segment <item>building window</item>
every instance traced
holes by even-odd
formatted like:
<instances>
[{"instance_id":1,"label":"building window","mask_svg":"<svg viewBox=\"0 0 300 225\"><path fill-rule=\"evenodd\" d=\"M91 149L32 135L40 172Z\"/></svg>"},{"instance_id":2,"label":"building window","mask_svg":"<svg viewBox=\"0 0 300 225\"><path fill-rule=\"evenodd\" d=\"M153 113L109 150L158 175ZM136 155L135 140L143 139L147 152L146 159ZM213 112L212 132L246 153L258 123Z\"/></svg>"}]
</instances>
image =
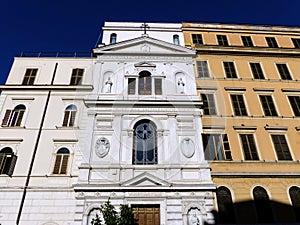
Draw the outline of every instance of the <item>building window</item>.
<instances>
[{"instance_id":1,"label":"building window","mask_svg":"<svg viewBox=\"0 0 300 225\"><path fill-rule=\"evenodd\" d=\"M289 190L289 194L291 201L295 217L296 221L296 222L300 222L300 188L296 186L292 186Z\"/></svg>"},{"instance_id":2,"label":"building window","mask_svg":"<svg viewBox=\"0 0 300 225\"><path fill-rule=\"evenodd\" d=\"M214 99L214 95L212 94L201 94L201 96L203 103L203 107L204 107L203 109L204 115L216 115L216 111Z\"/></svg>"},{"instance_id":3,"label":"building window","mask_svg":"<svg viewBox=\"0 0 300 225\"><path fill-rule=\"evenodd\" d=\"M259 160L259 159L255 143L254 139L253 134L240 134L240 136L243 148L244 154L244 159L247 160Z\"/></svg>"},{"instance_id":4,"label":"building window","mask_svg":"<svg viewBox=\"0 0 300 225\"><path fill-rule=\"evenodd\" d=\"M173 42L175 45L179 45L179 36L177 35L173 35Z\"/></svg>"},{"instance_id":5,"label":"building window","mask_svg":"<svg viewBox=\"0 0 300 225\"><path fill-rule=\"evenodd\" d=\"M232 159L229 142L228 139L227 134L202 134L204 152L206 161L207 160L230 160Z\"/></svg>"},{"instance_id":6,"label":"building window","mask_svg":"<svg viewBox=\"0 0 300 225\"><path fill-rule=\"evenodd\" d=\"M278 48L278 45L276 40L275 37L265 37L266 41L268 45L268 47L274 48Z\"/></svg>"},{"instance_id":7,"label":"building window","mask_svg":"<svg viewBox=\"0 0 300 225\"><path fill-rule=\"evenodd\" d=\"M117 34L113 33L110 35L110 44L115 44L117 40Z\"/></svg>"},{"instance_id":8,"label":"building window","mask_svg":"<svg viewBox=\"0 0 300 225\"><path fill-rule=\"evenodd\" d=\"M277 63L276 65L282 80L292 80L292 78L290 74L289 70L286 64L279 64Z\"/></svg>"},{"instance_id":9,"label":"building window","mask_svg":"<svg viewBox=\"0 0 300 225\"><path fill-rule=\"evenodd\" d=\"M217 35L217 40L219 45L222 46L229 46L228 42L227 37L226 35Z\"/></svg>"},{"instance_id":10,"label":"building window","mask_svg":"<svg viewBox=\"0 0 300 225\"><path fill-rule=\"evenodd\" d=\"M289 101L292 108L295 116L300 116L300 96L288 96Z\"/></svg>"},{"instance_id":11,"label":"building window","mask_svg":"<svg viewBox=\"0 0 300 225\"><path fill-rule=\"evenodd\" d=\"M207 61L198 61L196 62L197 66L198 77L201 78L210 77L208 66L208 65Z\"/></svg>"},{"instance_id":12,"label":"building window","mask_svg":"<svg viewBox=\"0 0 300 225\"><path fill-rule=\"evenodd\" d=\"M234 207L230 190L227 188L223 186L222 187L218 187L216 193L218 209L218 213L219 219L221 224L235 224L235 218Z\"/></svg>"},{"instance_id":13,"label":"building window","mask_svg":"<svg viewBox=\"0 0 300 225\"><path fill-rule=\"evenodd\" d=\"M12 176L15 166L17 158L16 154L15 156L11 148L7 147L4 147L0 152L0 174L5 174L11 176Z\"/></svg>"},{"instance_id":14,"label":"building window","mask_svg":"<svg viewBox=\"0 0 300 225\"><path fill-rule=\"evenodd\" d=\"M252 41L251 36L241 36L242 41L244 46L247 47L253 47L254 46Z\"/></svg>"},{"instance_id":15,"label":"building window","mask_svg":"<svg viewBox=\"0 0 300 225\"><path fill-rule=\"evenodd\" d=\"M136 79L134 78L128 78L128 95L135 95L136 83Z\"/></svg>"},{"instance_id":16,"label":"building window","mask_svg":"<svg viewBox=\"0 0 300 225\"><path fill-rule=\"evenodd\" d=\"M272 210L267 191L263 188L259 186L258 186L253 189L253 194L255 209L256 209L257 221L259 223L269 223L273 222L273 215Z\"/></svg>"},{"instance_id":17,"label":"building window","mask_svg":"<svg viewBox=\"0 0 300 225\"><path fill-rule=\"evenodd\" d=\"M247 112L246 107L244 101L243 95L231 95L232 106L233 106L234 111L234 115L237 116L247 116Z\"/></svg>"},{"instance_id":18,"label":"building window","mask_svg":"<svg viewBox=\"0 0 300 225\"><path fill-rule=\"evenodd\" d=\"M77 107L74 105L71 105L67 106L64 112L63 127L72 127L74 126L75 118L77 110Z\"/></svg>"},{"instance_id":19,"label":"building window","mask_svg":"<svg viewBox=\"0 0 300 225\"><path fill-rule=\"evenodd\" d=\"M26 70L22 84L23 85L33 85L35 80L38 69L29 68L27 69Z\"/></svg>"},{"instance_id":20,"label":"building window","mask_svg":"<svg viewBox=\"0 0 300 225\"><path fill-rule=\"evenodd\" d=\"M237 75L234 64L233 62L223 62L224 70L225 70L226 78L237 78Z\"/></svg>"},{"instance_id":21,"label":"building window","mask_svg":"<svg viewBox=\"0 0 300 225\"><path fill-rule=\"evenodd\" d=\"M156 78L154 79L155 89L155 95L162 95L162 79L160 78Z\"/></svg>"},{"instance_id":22,"label":"building window","mask_svg":"<svg viewBox=\"0 0 300 225\"><path fill-rule=\"evenodd\" d=\"M292 42L293 42L295 48L300 48L300 39L298 38L292 38Z\"/></svg>"},{"instance_id":23,"label":"building window","mask_svg":"<svg viewBox=\"0 0 300 225\"><path fill-rule=\"evenodd\" d=\"M54 167L53 170L53 174L67 174L68 162L69 162L70 152L67 148L62 148L58 150L56 154Z\"/></svg>"},{"instance_id":24,"label":"building window","mask_svg":"<svg viewBox=\"0 0 300 225\"><path fill-rule=\"evenodd\" d=\"M265 79L264 74L261 67L260 63L250 63L251 70L253 75L254 79Z\"/></svg>"},{"instance_id":25,"label":"building window","mask_svg":"<svg viewBox=\"0 0 300 225\"><path fill-rule=\"evenodd\" d=\"M277 116L277 112L275 106L273 102L272 96L268 95L260 95L259 97L261 102L265 117L266 116Z\"/></svg>"},{"instance_id":26,"label":"building window","mask_svg":"<svg viewBox=\"0 0 300 225\"><path fill-rule=\"evenodd\" d=\"M13 110L7 109L9 110L6 110L2 123L2 126L13 127L20 127L21 125L22 119L26 109L27 108L23 105L17 105Z\"/></svg>"},{"instance_id":27,"label":"building window","mask_svg":"<svg viewBox=\"0 0 300 225\"><path fill-rule=\"evenodd\" d=\"M288 145L286 139L284 135L271 135L275 150L277 155L277 159L280 160L292 160L292 159Z\"/></svg>"},{"instance_id":28,"label":"building window","mask_svg":"<svg viewBox=\"0 0 300 225\"><path fill-rule=\"evenodd\" d=\"M144 165L157 164L157 137L156 126L152 121L148 120L140 120L134 127L133 149L133 164L138 165Z\"/></svg>"},{"instance_id":29,"label":"building window","mask_svg":"<svg viewBox=\"0 0 300 225\"><path fill-rule=\"evenodd\" d=\"M151 95L151 89L152 85L151 78L151 73L147 71L142 71L143 72L140 72L139 77L139 81L138 82L139 84L138 89L139 87L138 93L139 91L139 95Z\"/></svg>"},{"instance_id":30,"label":"building window","mask_svg":"<svg viewBox=\"0 0 300 225\"><path fill-rule=\"evenodd\" d=\"M70 85L80 85L82 81L84 70L85 69L76 68L72 70L71 80L70 81Z\"/></svg>"},{"instance_id":31,"label":"building window","mask_svg":"<svg viewBox=\"0 0 300 225\"><path fill-rule=\"evenodd\" d=\"M203 39L201 34L192 34L192 40L193 44L203 45Z\"/></svg>"}]
</instances>

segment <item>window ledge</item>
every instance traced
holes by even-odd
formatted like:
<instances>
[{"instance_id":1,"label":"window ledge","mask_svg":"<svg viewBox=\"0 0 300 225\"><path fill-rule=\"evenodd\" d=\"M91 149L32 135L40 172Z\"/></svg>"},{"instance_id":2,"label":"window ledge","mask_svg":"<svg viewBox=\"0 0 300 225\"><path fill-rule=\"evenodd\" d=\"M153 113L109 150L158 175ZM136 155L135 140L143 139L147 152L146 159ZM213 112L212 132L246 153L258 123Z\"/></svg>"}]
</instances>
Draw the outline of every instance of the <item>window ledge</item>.
<instances>
[{"instance_id":1,"label":"window ledge","mask_svg":"<svg viewBox=\"0 0 300 225\"><path fill-rule=\"evenodd\" d=\"M67 130L74 129L78 130L79 128L79 126L55 126L57 130L58 129Z\"/></svg>"}]
</instances>

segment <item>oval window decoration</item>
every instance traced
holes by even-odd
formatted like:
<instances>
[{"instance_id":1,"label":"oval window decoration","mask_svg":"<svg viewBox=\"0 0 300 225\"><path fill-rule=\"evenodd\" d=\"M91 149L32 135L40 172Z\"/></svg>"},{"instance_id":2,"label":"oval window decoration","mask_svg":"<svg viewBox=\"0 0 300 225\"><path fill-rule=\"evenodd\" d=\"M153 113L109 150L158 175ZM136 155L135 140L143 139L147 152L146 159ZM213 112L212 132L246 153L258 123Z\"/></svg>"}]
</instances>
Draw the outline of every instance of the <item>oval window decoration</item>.
<instances>
[{"instance_id":1,"label":"oval window decoration","mask_svg":"<svg viewBox=\"0 0 300 225\"><path fill-rule=\"evenodd\" d=\"M184 156L188 158L190 158L194 155L195 151L194 141L189 138L185 138L181 141L180 148L181 146L181 151Z\"/></svg>"},{"instance_id":2,"label":"oval window decoration","mask_svg":"<svg viewBox=\"0 0 300 225\"><path fill-rule=\"evenodd\" d=\"M105 157L108 153L110 149L110 144L108 139L104 137L99 138L96 142L95 147L95 149L96 155L100 158L101 158Z\"/></svg>"}]
</instances>

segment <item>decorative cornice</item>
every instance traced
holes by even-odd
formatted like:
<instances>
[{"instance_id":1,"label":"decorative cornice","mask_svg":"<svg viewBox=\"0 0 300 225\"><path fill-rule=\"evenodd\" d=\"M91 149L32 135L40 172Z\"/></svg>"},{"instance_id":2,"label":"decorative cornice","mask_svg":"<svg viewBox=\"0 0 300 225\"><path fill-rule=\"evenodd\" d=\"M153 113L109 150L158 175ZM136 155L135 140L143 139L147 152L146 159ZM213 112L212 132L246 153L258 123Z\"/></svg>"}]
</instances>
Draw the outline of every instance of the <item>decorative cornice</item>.
<instances>
[{"instance_id":1,"label":"decorative cornice","mask_svg":"<svg viewBox=\"0 0 300 225\"><path fill-rule=\"evenodd\" d=\"M257 127L255 126L246 126L240 125L242 126L233 126L233 129L236 130L257 130Z\"/></svg>"},{"instance_id":2,"label":"decorative cornice","mask_svg":"<svg viewBox=\"0 0 300 225\"><path fill-rule=\"evenodd\" d=\"M225 126L223 125L203 125L203 129L218 130L225 130Z\"/></svg>"},{"instance_id":3,"label":"decorative cornice","mask_svg":"<svg viewBox=\"0 0 300 225\"><path fill-rule=\"evenodd\" d=\"M274 92L275 88L268 88L258 87L254 87L253 90L257 92Z\"/></svg>"},{"instance_id":4,"label":"decorative cornice","mask_svg":"<svg viewBox=\"0 0 300 225\"><path fill-rule=\"evenodd\" d=\"M211 90L216 90L219 88L212 86L199 86L198 85L197 90L208 90L206 91Z\"/></svg>"},{"instance_id":5,"label":"decorative cornice","mask_svg":"<svg viewBox=\"0 0 300 225\"><path fill-rule=\"evenodd\" d=\"M19 91L25 90L38 91L42 90L51 91L89 91L93 90L93 86L91 85L80 85L76 86L70 85L25 85L15 84L11 85L9 84L7 85L0 85L0 90L21 90Z\"/></svg>"},{"instance_id":6,"label":"decorative cornice","mask_svg":"<svg viewBox=\"0 0 300 225\"><path fill-rule=\"evenodd\" d=\"M282 88L281 91L284 92L299 92L300 94L300 89L294 88Z\"/></svg>"},{"instance_id":7,"label":"decorative cornice","mask_svg":"<svg viewBox=\"0 0 300 225\"><path fill-rule=\"evenodd\" d=\"M246 91L246 87L225 87L223 88L227 91Z\"/></svg>"},{"instance_id":8,"label":"decorative cornice","mask_svg":"<svg viewBox=\"0 0 300 225\"><path fill-rule=\"evenodd\" d=\"M266 129L264 130L273 131L284 131L288 130L288 127L286 126L267 126L267 124L264 128Z\"/></svg>"}]
</instances>

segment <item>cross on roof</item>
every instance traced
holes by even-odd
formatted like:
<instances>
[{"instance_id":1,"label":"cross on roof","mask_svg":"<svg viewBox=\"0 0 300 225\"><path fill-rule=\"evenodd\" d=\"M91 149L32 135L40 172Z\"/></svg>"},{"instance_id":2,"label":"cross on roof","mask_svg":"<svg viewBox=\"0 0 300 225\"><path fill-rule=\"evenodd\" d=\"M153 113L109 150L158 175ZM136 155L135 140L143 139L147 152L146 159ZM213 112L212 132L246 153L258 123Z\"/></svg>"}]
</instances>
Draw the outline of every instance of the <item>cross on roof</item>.
<instances>
[{"instance_id":1,"label":"cross on roof","mask_svg":"<svg viewBox=\"0 0 300 225\"><path fill-rule=\"evenodd\" d=\"M141 27L143 30L144 28L144 34L146 34L146 29L149 29L150 28L148 24L144 22Z\"/></svg>"}]
</instances>

